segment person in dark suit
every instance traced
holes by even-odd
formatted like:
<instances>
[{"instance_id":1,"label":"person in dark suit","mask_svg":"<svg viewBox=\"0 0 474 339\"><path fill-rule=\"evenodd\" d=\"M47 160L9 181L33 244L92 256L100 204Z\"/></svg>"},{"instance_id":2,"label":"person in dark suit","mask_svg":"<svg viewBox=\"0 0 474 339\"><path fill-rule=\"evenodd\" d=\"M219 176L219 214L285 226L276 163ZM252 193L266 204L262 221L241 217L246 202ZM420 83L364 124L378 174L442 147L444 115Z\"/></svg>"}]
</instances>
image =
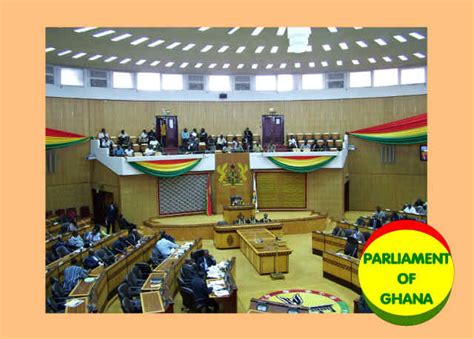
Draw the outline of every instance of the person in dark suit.
<instances>
[{"instance_id":1,"label":"person in dark suit","mask_svg":"<svg viewBox=\"0 0 474 339\"><path fill-rule=\"evenodd\" d=\"M210 255L208 250L204 250L203 255L197 258L196 257L196 262L199 266L204 272L207 272L209 267L212 266L216 265L216 260Z\"/></svg>"},{"instance_id":2,"label":"person in dark suit","mask_svg":"<svg viewBox=\"0 0 474 339\"><path fill-rule=\"evenodd\" d=\"M211 293L212 289L208 287L204 278L198 275L194 275L191 280L190 287L193 292L195 296L195 301L197 305L205 305L210 308L211 308L213 312L218 313L218 305L215 300L209 298L209 293Z\"/></svg>"},{"instance_id":3,"label":"person in dark suit","mask_svg":"<svg viewBox=\"0 0 474 339\"><path fill-rule=\"evenodd\" d=\"M106 217L107 233L110 234L114 232L115 232L115 226L117 219L118 214L118 210L116 206L115 206L113 202L111 202L106 208Z\"/></svg>"},{"instance_id":4,"label":"person in dark suit","mask_svg":"<svg viewBox=\"0 0 474 339\"><path fill-rule=\"evenodd\" d=\"M101 259L94 254L96 253L92 250L89 250L88 255L84 260L83 265L85 269L93 269L97 267L103 263Z\"/></svg>"},{"instance_id":5,"label":"person in dark suit","mask_svg":"<svg viewBox=\"0 0 474 339\"><path fill-rule=\"evenodd\" d=\"M115 254L126 254L126 248L128 245L123 237L119 237L112 245L112 252Z\"/></svg>"},{"instance_id":6,"label":"person in dark suit","mask_svg":"<svg viewBox=\"0 0 474 339\"><path fill-rule=\"evenodd\" d=\"M126 229L130 229L133 227L137 228L136 227L136 225L132 223L128 222L128 220L121 214L120 214L117 219L117 224L118 222L119 227L121 230Z\"/></svg>"}]
</instances>

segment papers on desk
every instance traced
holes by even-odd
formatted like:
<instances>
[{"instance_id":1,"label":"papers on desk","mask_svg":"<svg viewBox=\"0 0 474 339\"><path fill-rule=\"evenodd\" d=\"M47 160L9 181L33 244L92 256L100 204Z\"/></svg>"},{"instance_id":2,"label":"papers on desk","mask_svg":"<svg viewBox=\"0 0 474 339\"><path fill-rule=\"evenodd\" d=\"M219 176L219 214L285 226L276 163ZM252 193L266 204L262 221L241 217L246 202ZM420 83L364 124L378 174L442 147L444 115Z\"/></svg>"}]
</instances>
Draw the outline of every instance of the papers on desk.
<instances>
[{"instance_id":1,"label":"papers on desk","mask_svg":"<svg viewBox=\"0 0 474 339\"><path fill-rule=\"evenodd\" d=\"M229 292L225 289L221 290L216 290L212 292L217 296L215 297L224 297L229 295Z\"/></svg>"},{"instance_id":2,"label":"papers on desk","mask_svg":"<svg viewBox=\"0 0 474 339\"><path fill-rule=\"evenodd\" d=\"M216 265L208 268L207 277L210 278L217 279L222 278L226 275L225 274L222 270L218 269L220 268Z\"/></svg>"},{"instance_id":3,"label":"papers on desk","mask_svg":"<svg viewBox=\"0 0 474 339\"><path fill-rule=\"evenodd\" d=\"M66 307L74 307L72 308L76 307L84 302L84 300L76 299L75 298L73 299L68 300L65 304Z\"/></svg>"},{"instance_id":4,"label":"papers on desk","mask_svg":"<svg viewBox=\"0 0 474 339\"><path fill-rule=\"evenodd\" d=\"M93 277L88 277L84 279L84 282L89 283L91 283L95 281L95 278Z\"/></svg>"}]
</instances>

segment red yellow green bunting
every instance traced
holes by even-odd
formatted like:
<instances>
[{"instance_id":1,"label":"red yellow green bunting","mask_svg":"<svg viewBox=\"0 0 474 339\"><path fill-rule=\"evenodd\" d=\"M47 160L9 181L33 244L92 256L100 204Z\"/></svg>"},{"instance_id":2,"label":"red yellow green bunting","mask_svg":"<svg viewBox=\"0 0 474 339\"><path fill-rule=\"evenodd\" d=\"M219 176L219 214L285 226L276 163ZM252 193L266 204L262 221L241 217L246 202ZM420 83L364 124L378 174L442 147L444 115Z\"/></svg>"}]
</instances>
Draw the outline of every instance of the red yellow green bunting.
<instances>
[{"instance_id":1,"label":"red yellow green bunting","mask_svg":"<svg viewBox=\"0 0 474 339\"><path fill-rule=\"evenodd\" d=\"M77 134L64 131L46 128L46 150L62 148L70 146L90 140L92 138L87 137Z\"/></svg>"},{"instance_id":2,"label":"red yellow green bunting","mask_svg":"<svg viewBox=\"0 0 474 339\"><path fill-rule=\"evenodd\" d=\"M196 166L201 160L201 158L196 158L192 159L186 159L164 160L145 161L133 162L128 162L131 166L140 171L147 174L158 177L175 177L184 174L188 172Z\"/></svg>"},{"instance_id":3,"label":"red yellow green bunting","mask_svg":"<svg viewBox=\"0 0 474 339\"><path fill-rule=\"evenodd\" d=\"M292 172L301 173L305 173L313 171L318 169L326 165L336 157L333 156L288 156L284 157L268 157L269 160L279 167Z\"/></svg>"}]
</instances>

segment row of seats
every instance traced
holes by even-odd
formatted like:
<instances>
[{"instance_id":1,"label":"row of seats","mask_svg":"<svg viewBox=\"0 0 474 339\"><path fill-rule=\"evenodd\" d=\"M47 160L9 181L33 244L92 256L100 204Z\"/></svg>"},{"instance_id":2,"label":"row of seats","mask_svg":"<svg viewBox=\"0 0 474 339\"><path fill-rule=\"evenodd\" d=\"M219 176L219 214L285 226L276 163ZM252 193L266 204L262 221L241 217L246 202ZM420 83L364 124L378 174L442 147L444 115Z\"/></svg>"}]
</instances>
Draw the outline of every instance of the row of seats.
<instances>
[{"instance_id":1,"label":"row of seats","mask_svg":"<svg viewBox=\"0 0 474 339\"><path fill-rule=\"evenodd\" d=\"M74 219L79 216L81 217L82 218L86 218L91 216L90 210L89 206L82 206L81 205L79 214L78 216L77 210L75 207L71 207L66 209L57 209L53 214L53 211L46 211L46 217L47 219L56 217L60 219L64 217L66 217L69 219Z\"/></svg>"},{"instance_id":2,"label":"row of seats","mask_svg":"<svg viewBox=\"0 0 474 339\"><path fill-rule=\"evenodd\" d=\"M301 140L305 140L303 139L310 140L337 140L341 138L341 134L338 132L322 132L324 133L318 132L307 132L303 133L299 132L301 133L287 133L287 142L293 135L298 141Z\"/></svg>"}]
</instances>

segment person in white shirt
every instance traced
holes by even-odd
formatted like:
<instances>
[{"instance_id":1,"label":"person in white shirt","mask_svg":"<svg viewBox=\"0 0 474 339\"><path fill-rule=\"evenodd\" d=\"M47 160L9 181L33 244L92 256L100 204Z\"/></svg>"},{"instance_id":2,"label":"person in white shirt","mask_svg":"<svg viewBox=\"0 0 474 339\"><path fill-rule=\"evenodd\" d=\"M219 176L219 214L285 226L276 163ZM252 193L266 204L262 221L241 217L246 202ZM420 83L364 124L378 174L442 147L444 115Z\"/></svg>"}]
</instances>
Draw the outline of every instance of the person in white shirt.
<instances>
[{"instance_id":1,"label":"person in white shirt","mask_svg":"<svg viewBox=\"0 0 474 339\"><path fill-rule=\"evenodd\" d=\"M154 150L158 150L159 144L158 140L156 139L152 139L149 143L149 147Z\"/></svg>"},{"instance_id":2,"label":"person in white shirt","mask_svg":"<svg viewBox=\"0 0 474 339\"><path fill-rule=\"evenodd\" d=\"M134 152L131 146L129 145L127 149L125 151L125 155L128 157L133 157L134 153Z\"/></svg>"},{"instance_id":3,"label":"person in white shirt","mask_svg":"<svg viewBox=\"0 0 474 339\"><path fill-rule=\"evenodd\" d=\"M105 148L110 148L113 144L112 140L107 137L103 137L105 138L100 139L100 147Z\"/></svg>"},{"instance_id":4,"label":"person in white shirt","mask_svg":"<svg viewBox=\"0 0 474 339\"><path fill-rule=\"evenodd\" d=\"M303 144L301 146L301 150L304 151L306 150L307 151L311 150L311 145L309 145L307 140L305 139Z\"/></svg>"},{"instance_id":5,"label":"person in white shirt","mask_svg":"<svg viewBox=\"0 0 474 339\"><path fill-rule=\"evenodd\" d=\"M293 135L291 135L289 141L289 147L292 148L297 148L298 146L297 142Z\"/></svg>"},{"instance_id":6,"label":"person in white shirt","mask_svg":"<svg viewBox=\"0 0 474 339\"><path fill-rule=\"evenodd\" d=\"M195 138L197 138L197 132L196 128L194 128L191 133L191 137L192 136Z\"/></svg>"},{"instance_id":7,"label":"person in white shirt","mask_svg":"<svg viewBox=\"0 0 474 339\"><path fill-rule=\"evenodd\" d=\"M68 243L69 246L74 248L75 249L80 249L84 247L84 242L82 238L77 231L73 231L72 236L69 238Z\"/></svg>"},{"instance_id":8,"label":"person in white shirt","mask_svg":"<svg viewBox=\"0 0 474 339\"><path fill-rule=\"evenodd\" d=\"M108 138L109 138L109 134L106 132L105 128L102 128L101 132L99 132L98 137L99 139Z\"/></svg>"},{"instance_id":9,"label":"person in white shirt","mask_svg":"<svg viewBox=\"0 0 474 339\"><path fill-rule=\"evenodd\" d=\"M216 145L217 143L216 149L218 150L222 150L227 143L227 142L223 135L222 134L217 138L217 142Z\"/></svg>"},{"instance_id":10,"label":"person in white shirt","mask_svg":"<svg viewBox=\"0 0 474 339\"><path fill-rule=\"evenodd\" d=\"M403 211L403 212L413 214L418 214L416 210L411 204L407 204Z\"/></svg>"},{"instance_id":11,"label":"person in white shirt","mask_svg":"<svg viewBox=\"0 0 474 339\"><path fill-rule=\"evenodd\" d=\"M155 151L154 150L149 147L151 146L147 146L147 148L146 148L144 153L142 154L145 156L151 156L155 155Z\"/></svg>"},{"instance_id":12,"label":"person in white shirt","mask_svg":"<svg viewBox=\"0 0 474 339\"><path fill-rule=\"evenodd\" d=\"M156 245L155 245L157 249L164 258L168 257L171 253L172 249L180 248L178 247L180 246L170 241L163 237L161 237L159 241L157 241Z\"/></svg>"},{"instance_id":13,"label":"person in white shirt","mask_svg":"<svg viewBox=\"0 0 474 339\"><path fill-rule=\"evenodd\" d=\"M148 134L146 130L144 129L140 135L139 137L139 141L140 145L142 143L148 143L149 139L148 138Z\"/></svg>"},{"instance_id":14,"label":"person in white shirt","mask_svg":"<svg viewBox=\"0 0 474 339\"><path fill-rule=\"evenodd\" d=\"M124 144L128 144L130 140L130 136L123 130L121 130L120 134L118 136L119 144L124 145Z\"/></svg>"}]
</instances>

